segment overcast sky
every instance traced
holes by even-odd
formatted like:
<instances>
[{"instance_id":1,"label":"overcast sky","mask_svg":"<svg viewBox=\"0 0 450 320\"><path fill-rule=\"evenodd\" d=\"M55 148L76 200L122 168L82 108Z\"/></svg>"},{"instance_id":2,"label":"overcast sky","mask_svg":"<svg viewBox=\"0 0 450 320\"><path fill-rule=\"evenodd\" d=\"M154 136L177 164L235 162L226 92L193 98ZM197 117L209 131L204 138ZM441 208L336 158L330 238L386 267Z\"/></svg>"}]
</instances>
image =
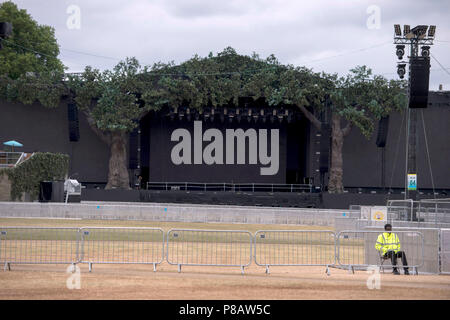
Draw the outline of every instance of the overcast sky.
<instances>
[{"instance_id":1,"label":"overcast sky","mask_svg":"<svg viewBox=\"0 0 450 320\"><path fill-rule=\"evenodd\" d=\"M382 74L388 78L398 78L396 71L397 59L393 42L393 23L414 25L437 25L436 39L430 51L448 72L443 70L435 60L431 58L430 90L437 90L440 83L444 85L444 90L450 90L450 0L381 0L313 0L305 1L281 0L113 0L13 0L19 7L27 10L38 23L54 26L60 48L60 58L71 72L82 71L87 64L100 69L112 68L121 58L136 56L143 66L160 61L181 63L196 54L204 57L210 52L217 53L230 45L240 54L251 55L254 51L264 58L273 53L282 63L311 68L315 71L344 74L355 65L368 65L376 74Z\"/></svg>"}]
</instances>

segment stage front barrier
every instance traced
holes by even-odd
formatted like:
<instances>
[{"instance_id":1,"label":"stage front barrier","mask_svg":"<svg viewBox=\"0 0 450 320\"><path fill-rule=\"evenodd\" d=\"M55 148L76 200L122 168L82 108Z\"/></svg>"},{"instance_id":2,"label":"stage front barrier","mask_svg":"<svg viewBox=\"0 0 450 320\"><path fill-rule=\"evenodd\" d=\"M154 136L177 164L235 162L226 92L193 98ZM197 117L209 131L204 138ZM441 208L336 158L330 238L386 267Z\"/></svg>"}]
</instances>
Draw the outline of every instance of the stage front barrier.
<instances>
[{"instance_id":1,"label":"stage front barrier","mask_svg":"<svg viewBox=\"0 0 450 320\"><path fill-rule=\"evenodd\" d=\"M380 266L383 272L385 268L392 270L392 264L390 259L385 260L381 259L381 255L379 251L375 249L378 236L385 231L340 231L337 236L337 262L340 267L346 268L352 271L356 269L365 269L370 266ZM400 250L404 252L407 258L408 263L407 267L410 268L410 272L417 273L419 268L423 267L424 263L424 237L421 232L413 231L398 231L394 230L393 233L397 234L400 242ZM397 265L399 269L403 268L401 258L397 258Z\"/></svg>"},{"instance_id":2,"label":"stage front barrier","mask_svg":"<svg viewBox=\"0 0 450 320\"><path fill-rule=\"evenodd\" d=\"M80 237L79 228L57 228L35 227L0 227L0 263L4 265L5 270L10 268L10 264L75 264L79 262L79 241Z\"/></svg>"},{"instance_id":3,"label":"stage front barrier","mask_svg":"<svg viewBox=\"0 0 450 320\"><path fill-rule=\"evenodd\" d=\"M335 265L336 249L335 234L333 231L319 230L262 230L255 232L254 241L254 260L257 265L266 267L266 273L269 273L270 266L325 266L327 274L329 274L329 267Z\"/></svg>"},{"instance_id":4,"label":"stage front barrier","mask_svg":"<svg viewBox=\"0 0 450 320\"><path fill-rule=\"evenodd\" d=\"M440 273L445 274L450 274L450 229L441 229L440 232L441 232L440 237L440 248L441 246L440 259L441 263L440 266L441 268Z\"/></svg>"},{"instance_id":5,"label":"stage front barrier","mask_svg":"<svg viewBox=\"0 0 450 320\"><path fill-rule=\"evenodd\" d=\"M212 230L190 229L170 229L167 234L167 262L172 265L177 265L180 273L182 265L197 266L203 266L240 267L243 274L245 267L250 265L252 260L252 243L253 237L251 233L247 231L233 230Z\"/></svg>"},{"instance_id":6,"label":"stage front barrier","mask_svg":"<svg viewBox=\"0 0 450 320\"><path fill-rule=\"evenodd\" d=\"M111 227L84 227L80 228L81 240L81 255L80 262L89 264L89 271L92 271L92 264L149 264L153 265L153 270L156 271L156 265L161 264L164 259L164 231L159 228L155 228Z\"/></svg>"}]
</instances>

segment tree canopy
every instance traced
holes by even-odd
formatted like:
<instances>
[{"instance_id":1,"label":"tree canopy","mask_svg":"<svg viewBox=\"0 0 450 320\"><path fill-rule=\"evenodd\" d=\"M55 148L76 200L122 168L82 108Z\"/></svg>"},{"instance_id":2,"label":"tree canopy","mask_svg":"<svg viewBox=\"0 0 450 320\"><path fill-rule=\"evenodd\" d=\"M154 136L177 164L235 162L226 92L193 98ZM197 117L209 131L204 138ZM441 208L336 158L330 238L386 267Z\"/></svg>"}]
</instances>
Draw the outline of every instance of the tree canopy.
<instances>
[{"instance_id":1,"label":"tree canopy","mask_svg":"<svg viewBox=\"0 0 450 320\"><path fill-rule=\"evenodd\" d=\"M13 31L11 36L3 42L4 46L0 53L0 74L9 76L9 78L16 79L28 72L42 73L53 72L63 73L64 69L62 62L57 57L59 54L59 48L55 36L55 32L52 27L44 25L39 25L24 9L20 9L12 1L7 1L0 4L0 21L10 22L13 26Z\"/></svg>"}]
</instances>

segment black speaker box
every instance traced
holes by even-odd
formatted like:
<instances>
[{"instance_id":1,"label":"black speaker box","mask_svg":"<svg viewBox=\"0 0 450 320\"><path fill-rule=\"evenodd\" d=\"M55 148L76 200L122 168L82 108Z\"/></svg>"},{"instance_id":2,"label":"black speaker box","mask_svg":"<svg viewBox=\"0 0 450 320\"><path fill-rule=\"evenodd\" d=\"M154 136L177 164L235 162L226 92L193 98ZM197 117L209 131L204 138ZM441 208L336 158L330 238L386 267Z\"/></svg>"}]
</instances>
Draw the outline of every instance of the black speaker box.
<instances>
[{"instance_id":1,"label":"black speaker box","mask_svg":"<svg viewBox=\"0 0 450 320\"><path fill-rule=\"evenodd\" d=\"M410 59L410 75L409 98L409 108L426 108L428 103L429 81L430 65L430 61L429 57L415 57Z\"/></svg>"},{"instance_id":2,"label":"black speaker box","mask_svg":"<svg viewBox=\"0 0 450 320\"><path fill-rule=\"evenodd\" d=\"M330 147L331 141L331 126L328 124L322 124L320 142L320 150L319 167L319 171L322 172L328 172L329 168Z\"/></svg>"},{"instance_id":3,"label":"black speaker box","mask_svg":"<svg viewBox=\"0 0 450 320\"><path fill-rule=\"evenodd\" d=\"M79 131L78 109L75 103L69 103L68 106L68 114L69 134L69 140L75 142L79 141L80 136Z\"/></svg>"},{"instance_id":4,"label":"black speaker box","mask_svg":"<svg viewBox=\"0 0 450 320\"><path fill-rule=\"evenodd\" d=\"M377 147L379 147L383 148L386 146L386 142L388 133L389 121L389 116L388 116L380 119L378 125L378 131L376 143Z\"/></svg>"},{"instance_id":5,"label":"black speaker box","mask_svg":"<svg viewBox=\"0 0 450 320\"><path fill-rule=\"evenodd\" d=\"M138 135L138 128L136 128L136 129L129 133L129 169L138 169L138 142L139 144Z\"/></svg>"}]
</instances>

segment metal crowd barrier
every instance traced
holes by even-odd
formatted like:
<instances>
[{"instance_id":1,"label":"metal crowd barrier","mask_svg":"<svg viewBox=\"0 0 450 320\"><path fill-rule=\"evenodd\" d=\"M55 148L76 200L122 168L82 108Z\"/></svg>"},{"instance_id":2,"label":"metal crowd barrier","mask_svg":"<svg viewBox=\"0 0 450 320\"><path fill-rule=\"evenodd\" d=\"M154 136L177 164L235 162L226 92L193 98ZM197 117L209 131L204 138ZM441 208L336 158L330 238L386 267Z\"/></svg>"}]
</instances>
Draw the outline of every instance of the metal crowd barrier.
<instances>
[{"instance_id":1,"label":"metal crowd barrier","mask_svg":"<svg viewBox=\"0 0 450 320\"><path fill-rule=\"evenodd\" d=\"M262 266L266 266L266 273L269 273L269 266L325 266L327 274L329 274L329 267L336 264L336 250L335 233L332 231L312 230L260 230L255 233L254 240L254 258L256 265Z\"/></svg>"},{"instance_id":2,"label":"metal crowd barrier","mask_svg":"<svg viewBox=\"0 0 450 320\"><path fill-rule=\"evenodd\" d=\"M328 275L330 267L346 268L350 271L375 265L385 268L393 268L389 260L383 260L375 247L378 235L383 231L342 231L336 235L333 231L323 230L260 230L253 235L248 231L232 230L172 229L165 234L161 228L97 227L69 228L34 227L0 227L0 263L4 264L5 271L12 264L68 264L87 263L91 272L93 264L150 264L156 272L156 266L165 260L172 265L177 265L180 273L182 265L199 266L223 266L240 267L242 272L253 261L259 266L265 266L268 274L270 266L325 266ZM401 248L406 254L409 268L417 274L419 268L424 265L424 237L421 232L411 231L394 231L399 237ZM440 253L441 273L450 273L450 228L441 230L441 249ZM400 257L397 266L402 266Z\"/></svg>"},{"instance_id":3,"label":"metal crowd barrier","mask_svg":"<svg viewBox=\"0 0 450 320\"><path fill-rule=\"evenodd\" d=\"M381 254L375 248L378 236L385 231L340 231L337 236L337 262L340 267L346 268L354 273L354 269L366 268L372 265L380 266L381 269L388 268L392 268L391 259L383 260ZM422 233L414 231L392 231L399 236L400 250L404 252L408 263L405 267L412 269L412 272L417 274L419 268L423 266L424 262L424 238ZM397 268L403 268L401 258L397 258Z\"/></svg>"},{"instance_id":4,"label":"metal crowd barrier","mask_svg":"<svg viewBox=\"0 0 450 320\"><path fill-rule=\"evenodd\" d=\"M79 228L63 228L29 227L0 227L0 263L4 264L4 269L10 269L10 264L74 264L79 263L79 249L80 237Z\"/></svg>"},{"instance_id":5,"label":"metal crowd barrier","mask_svg":"<svg viewBox=\"0 0 450 320\"><path fill-rule=\"evenodd\" d=\"M155 272L156 270L156 265L162 263L164 259L164 233L162 229L158 228L153 228L113 227L85 227L80 228L81 238L81 252L80 263L85 263L89 264L89 271L92 271L92 264L152 264Z\"/></svg>"},{"instance_id":6,"label":"metal crowd barrier","mask_svg":"<svg viewBox=\"0 0 450 320\"><path fill-rule=\"evenodd\" d=\"M441 229L440 232L440 262L441 260L440 269L440 273L443 274L450 274L450 229Z\"/></svg>"},{"instance_id":7,"label":"metal crowd barrier","mask_svg":"<svg viewBox=\"0 0 450 320\"><path fill-rule=\"evenodd\" d=\"M240 267L243 274L245 267L251 264L252 257L252 243L253 237L251 233L247 231L233 230L212 230L190 229L170 229L167 234L167 263L178 266L178 272L181 272L181 265L200 266L233 266Z\"/></svg>"}]
</instances>

